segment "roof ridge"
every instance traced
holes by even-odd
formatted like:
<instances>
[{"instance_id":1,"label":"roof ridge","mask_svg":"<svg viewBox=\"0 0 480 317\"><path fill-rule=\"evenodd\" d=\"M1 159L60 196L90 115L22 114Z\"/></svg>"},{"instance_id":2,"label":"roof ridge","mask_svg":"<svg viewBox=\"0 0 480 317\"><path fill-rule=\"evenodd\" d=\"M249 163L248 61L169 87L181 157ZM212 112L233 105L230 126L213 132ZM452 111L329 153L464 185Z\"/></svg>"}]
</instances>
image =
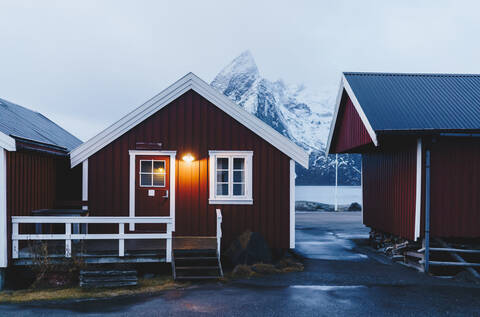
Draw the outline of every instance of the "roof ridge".
<instances>
[{"instance_id":1,"label":"roof ridge","mask_svg":"<svg viewBox=\"0 0 480 317\"><path fill-rule=\"evenodd\" d=\"M450 73L404 73L394 72L390 73L386 72L343 72L344 75L368 76L403 76L408 77L408 76L431 77L480 77L480 74L472 74Z\"/></svg>"}]
</instances>

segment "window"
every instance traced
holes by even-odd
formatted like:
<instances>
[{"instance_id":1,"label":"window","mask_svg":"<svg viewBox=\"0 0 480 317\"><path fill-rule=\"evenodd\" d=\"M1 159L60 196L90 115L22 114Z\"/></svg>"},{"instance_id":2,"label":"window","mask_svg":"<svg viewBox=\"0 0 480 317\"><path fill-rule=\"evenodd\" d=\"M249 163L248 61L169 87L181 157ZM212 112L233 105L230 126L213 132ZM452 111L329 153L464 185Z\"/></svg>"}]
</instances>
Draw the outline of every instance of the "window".
<instances>
[{"instance_id":1,"label":"window","mask_svg":"<svg viewBox=\"0 0 480 317\"><path fill-rule=\"evenodd\" d=\"M210 204L253 204L252 191L252 160L253 152L249 151L209 151L210 157Z\"/></svg>"},{"instance_id":2,"label":"window","mask_svg":"<svg viewBox=\"0 0 480 317\"><path fill-rule=\"evenodd\" d=\"M140 160L140 187L165 187L165 176L166 178L165 162L164 160Z\"/></svg>"}]
</instances>

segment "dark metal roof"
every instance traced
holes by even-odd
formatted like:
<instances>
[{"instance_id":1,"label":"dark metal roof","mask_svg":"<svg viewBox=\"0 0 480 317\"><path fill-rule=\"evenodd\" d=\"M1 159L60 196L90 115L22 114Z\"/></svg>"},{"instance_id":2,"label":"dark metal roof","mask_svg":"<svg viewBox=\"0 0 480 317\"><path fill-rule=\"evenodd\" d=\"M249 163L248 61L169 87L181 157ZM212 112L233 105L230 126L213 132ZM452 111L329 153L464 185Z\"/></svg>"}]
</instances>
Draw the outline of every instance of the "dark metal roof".
<instances>
[{"instance_id":1,"label":"dark metal roof","mask_svg":"<svg viewBox=\"0 0 480 317\"><path fill-rule=\"evenodd\" d=\"M31 140L37 142L53 145L64 148L69 151L81 144L83 142L38 112L33 111L21 106L12 103L3 99L0 99L0 131L15 138L19 138Z\"/></svg>"},{"instance_id":2,"label":"dark metal roof","mask_svg":"<svg viewBox=\"0 0 480 317\"><path fill-rule=\"evenodd\" d=\"M407 74L385 73L358 73L346 72L345 76L367 118L375 131L402 130L480 130L480 75L442 74Z\"/></svg>"}]
</instances>

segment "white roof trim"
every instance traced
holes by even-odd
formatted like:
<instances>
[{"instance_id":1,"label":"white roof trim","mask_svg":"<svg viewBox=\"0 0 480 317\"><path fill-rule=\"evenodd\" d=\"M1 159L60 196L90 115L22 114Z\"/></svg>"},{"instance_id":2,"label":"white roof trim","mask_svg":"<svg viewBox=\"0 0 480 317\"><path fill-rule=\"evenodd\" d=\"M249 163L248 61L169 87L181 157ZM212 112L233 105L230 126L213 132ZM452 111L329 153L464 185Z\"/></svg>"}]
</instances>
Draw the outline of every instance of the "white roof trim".
<instances>
[{"instance_id":1,"label":"white roof trim","mask_svg":"<svg viewBox=\"0 0 480 317\"><path fill-rule=\"evenodd\" d=\"M186 92L191 89L195 91L242 124L278 149L286 155L308 169L309 158L308 153L265 123L239 106L222 94L218 92L204 81L192 73L189 73L176 82L95 136L70 152L71 162L72 167L77 165L152 115Z\"/></svg>"},{"instance_id":2,"label":"white roof trim","mask_svg":"<svg viewBox=\"0 0 480 317\"><path fill-rule=\"evenodd\" d=\"M344 74L342 74L342 80L341 78L340 88L337 97L335 109L330 128L327 144L326 150L326 154L330 154L330 148L336 123L341 102L344 90L345 90L348 95L361 119L375 146L378 146L377 136L358 101Z\"/></svg>"},{"instance_id":3,"label":"white roof trim","mask_svg":"<svg viewBox=\"0 0 480 317\"><path fill-rule=\"evenodd\" d=\"M9 136L4 133L0 132L0 147L8 151L16 151L16 144L15 139Z\"/></svg>"}]
</instances>

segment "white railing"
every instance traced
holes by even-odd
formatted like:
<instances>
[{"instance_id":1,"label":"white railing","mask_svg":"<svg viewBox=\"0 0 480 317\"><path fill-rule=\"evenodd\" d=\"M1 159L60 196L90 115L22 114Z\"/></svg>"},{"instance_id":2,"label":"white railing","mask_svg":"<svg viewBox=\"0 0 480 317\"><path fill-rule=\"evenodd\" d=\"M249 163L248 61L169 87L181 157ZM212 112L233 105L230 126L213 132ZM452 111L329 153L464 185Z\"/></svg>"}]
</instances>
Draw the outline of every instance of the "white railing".
<instances>
[{"instance_id":1,"label":"white railing","mask_svg":"<svg viewBox=\"0 0 480 317\"><path fill-rule=\"evenodd\" d=\"M40 216L14 216L12 219L12 258L17 259L19 256L19 240L65 240L65 257L71 257L71 240L118 240L119 246L119 257L123 257L125 253L125 240L132 239L166 239L166 262L171 262L172 252L172 242L173 218L169 217L73 217L51 216L42 217ZM59 234L19 234L19 224L46 224L65 224L65 233ZM104 234L72 233L72 224L118 224L118 234ZM166 224L166 233L125 233L125 224L133 224Z\"/></svg>"},{"instance_id":2,"label":"white railing","mask_svg":"<svg viewBox=\"0 0 480 317\"><path fill-rule=\"evenodd\" d=\"M221 230L222 216L221 211L220 209L216 209L216 222L217 226L216 229L217 247L217 251L219 257L220 255L221 246L222 228Z\"/></svg>"}]
</instances>

